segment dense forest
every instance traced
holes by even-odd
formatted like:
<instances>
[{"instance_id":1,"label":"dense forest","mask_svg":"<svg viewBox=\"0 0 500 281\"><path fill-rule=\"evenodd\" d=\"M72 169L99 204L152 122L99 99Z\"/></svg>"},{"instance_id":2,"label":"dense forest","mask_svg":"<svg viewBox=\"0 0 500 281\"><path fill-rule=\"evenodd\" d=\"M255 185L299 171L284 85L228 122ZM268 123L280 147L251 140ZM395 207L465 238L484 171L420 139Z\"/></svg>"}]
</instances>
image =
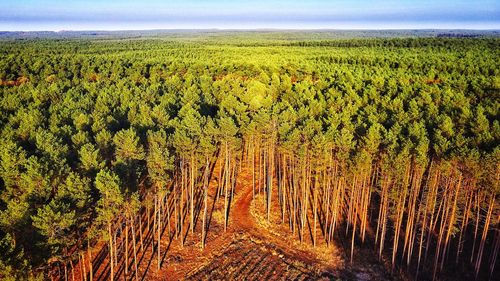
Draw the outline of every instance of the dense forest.
<instances>
[{"instance_id":1,"label":"dense forest","mask_svg":"<svg viewBox=\"0 0 500 281\"><path fill-rule=\"evenodd\" d=\"M284 40L260 42L239 37L219 42L212 40L171 40L167 37L148 39L49 39L0 41L0 180L0 280L47 279L93 279L92 249L100 245L108 248L109 279L139 279L137 256L146 250L159 259L165 252L159 241L164 230L181 244L201 224L201 248L208 232L207 207L212 199L223 203L225 227L230 221L230 206L235 192L235 182L242 165L251 167L253 192L265 194L268 220L273 202L279 203L282 220L289 228L289 234L306 243L349 241L350 262L357 262L352 253L356 247L372 247L374 254L389 261L393 270L405 270L413 279L441 279L453 272L485 280L499 276L500 216L500 38L398 38L328 40ZM217 196L209 199L208 180L218 178ZM75 277L76 263L81 275Z\"/></svg>"}]
</instances>

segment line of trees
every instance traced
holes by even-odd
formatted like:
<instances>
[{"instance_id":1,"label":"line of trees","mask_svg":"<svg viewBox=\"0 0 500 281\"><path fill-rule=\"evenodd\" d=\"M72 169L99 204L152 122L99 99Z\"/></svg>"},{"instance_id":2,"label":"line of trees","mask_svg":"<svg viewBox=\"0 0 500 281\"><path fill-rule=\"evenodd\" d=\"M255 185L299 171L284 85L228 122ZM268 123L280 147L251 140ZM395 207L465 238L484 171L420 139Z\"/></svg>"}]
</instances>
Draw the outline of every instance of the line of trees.
<instances>
[{"instance_id":1,"label":"line of trees","mask_svg":"<svg viewBox=\"0 0 500 281\"><path fill-rule=\"evenodd\" d=\"M223 202L224 230L228 227L231 203L241 165L250 166L253 192L265 194L267 220L278 204L281 218L299 240L317 245L320 238L331 244L338 239L349 241L351 262L355 262L355 249L368 240L381 259L389 259L394 267L405 267L416 277L436 278L456 262L468 276L484 277L495 276L500 240L500 187L499 58L498 39L425 39L411 40L357 40L255 45L166 42L158 40L81 41L4 41L0 43L1 136L0 237L0 269L2 279L77 278L93 280L101 262L110 265L106 272L112 281L122 275L138 280L140 263L146 255L154 258L159 271L166 251L162 246L163 239L177 239L181 246L197 227L201 233L200 245L204 248L208 230L209 194ZM95 254L93 250L103 240L107 251ZM217 178L217 190L208 190L210 178Z\"/></svg>"}]
</instances>

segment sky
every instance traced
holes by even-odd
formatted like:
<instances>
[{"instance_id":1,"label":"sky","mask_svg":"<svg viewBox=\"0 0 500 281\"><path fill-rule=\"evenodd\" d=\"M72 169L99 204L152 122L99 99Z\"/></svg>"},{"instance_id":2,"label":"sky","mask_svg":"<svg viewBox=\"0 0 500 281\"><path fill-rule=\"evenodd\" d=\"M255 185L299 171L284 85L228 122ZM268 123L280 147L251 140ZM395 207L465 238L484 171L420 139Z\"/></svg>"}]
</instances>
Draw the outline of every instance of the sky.
<instances>
[{"instance_id":1,"label":"sky","mask_svg":"<svg viewBox=\"0 0 500 281\"><path fill-rule=\"evenodd\" d=\"M332 0L255 0L251 1L233 0L145 0L138 1L126 0L119 1L114 0L0 0L0 30L5 31L116 30L167 29L260 29L264 28L281 29L444 29L500 29L500 0L457 0L453 1L435 0L391 0L387 1L353 0L348 1Z\"/></svg>"}]
</instances>

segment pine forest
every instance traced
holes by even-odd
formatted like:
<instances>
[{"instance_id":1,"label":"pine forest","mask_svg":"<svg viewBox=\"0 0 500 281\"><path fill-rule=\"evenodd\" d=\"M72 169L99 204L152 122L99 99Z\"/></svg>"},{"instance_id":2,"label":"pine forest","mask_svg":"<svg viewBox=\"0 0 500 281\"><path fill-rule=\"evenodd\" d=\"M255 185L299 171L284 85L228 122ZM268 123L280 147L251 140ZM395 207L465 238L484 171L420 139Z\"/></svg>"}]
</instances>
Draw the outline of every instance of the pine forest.
<instances>
[{"instance_id":1,"label":"pine forest","mask_svg":"<svg viewBox=\"0 0 500 281\"><path fill-rule=\"evenodd\" d=\"M290 32L258 32L214 33L142 37L126 36L93 36L77 38L4 38L0 40L0 280L242 280L500 280L500 41L499 37L455 38L436 36L410 36L367 38L333 38Z\"/></svg>"}]
</instances>

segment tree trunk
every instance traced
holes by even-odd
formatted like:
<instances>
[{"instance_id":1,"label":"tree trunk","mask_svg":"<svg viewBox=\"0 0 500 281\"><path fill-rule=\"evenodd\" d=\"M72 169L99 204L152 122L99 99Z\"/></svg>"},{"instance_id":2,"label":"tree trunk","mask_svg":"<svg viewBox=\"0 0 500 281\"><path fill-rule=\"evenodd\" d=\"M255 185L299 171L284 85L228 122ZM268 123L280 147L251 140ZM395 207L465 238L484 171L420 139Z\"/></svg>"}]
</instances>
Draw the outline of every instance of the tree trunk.
<instances>
[{"instance_id":1,"label":"tree trunk","mask_svg":"<svg viewBox=\"0 0 500 281\"><path fill-rule=\"evenodd\" d=\"M75 276L73 263L71 259L70 260L70 264L72 275L72 281L75 281Z\"/></svg>"},{"instance_id":2,"label":"tree trunk","mask_svg":"<svg viewBox=\"0 0 500 281\"><path fill-rule=\"evenodd\" d=\"M207 215L208 199L208 189L209 167L210 165L208 156L206 156L206 164L204 178L204 209L202 225L202 239L201 243L202 249L205 247L206 231L206 219Z\"/></svg>"},{"instance_id":3,"label":"tree trunk","mask_svg":"<svg viewBox=\"0 0 500 281\"><path fill-rule=\"evenodd\" d=\"M313 211L314 215L313 230L313 244L314 248L316 246L317 232L317 211L318 191L318 187L319 189L318 182L318 176L316 172L315 177L315 181L313 187Z\"/></svg>"},{"instance_id":4,"label":"tree trunk","mask_svg":"<svg viewBox=\"0 0 500 281\"><path fill-rule=\"evenodd\" d=\"M135 230L134 223L135 222L131 221L131 226L133 243L134 261L134 269L135 277L136 281L138 281L138 270L137 257L136 240L136 235Z\"/></svg>"},{"instance_id":5,"label":"tree trunk","mask_svg":"<svg viewBox=\"0 0 500 281\"><path fill-rule=\"evenodd\" d=\"M225 233L227 231L228 219L228 193L229 181L230 161L229 159L228 144L226 140L225 145L225 167L224 172L225 176L224 193L225 191L224 208L224 229Z\"/></svg>"},{"instance_id":6,"label":"tree trunk","mask_svg":"<svg viewBox=\"0 0 500 281\"><path fill-rule=\"evenodd\" d=\"M126 280L126 277L128 277L129 258L128 255L129 243L128 238L128 221L126 221L125 232L125 267L124 265L125 276L124 276Z\"/></svg>"},{"instance_id":7,"label":"tree trunk","mask_svg":"<svg viewBox=\"0 0 500 281\"><path fill-rule=\"evenodd\" d=\"M162 201L158 200L158 220L157 241L157 268L158 272L160 270L160 266L161 246L161 229L162 231L161 224L161 202Z\"/></svg>"},{"instance_id":8,"label":"tree trunk","mask_svg":"<svg viewBox=\"0 0 500 281\"><path fill-rule=\"evenodd\" d=\"M194 231L194 190L195 182L194 184L195 178L195 165L194 156L192 153L191 158L191 162L190 169L191 173L190 177L191 197L190 204L191 226L191 232L193 235Z\"/></svg>"},{"instance_id":9,"label":"tree trunk","mask_svg":"<svg viewBox=\"0 0 500 281\"><path fill-rule=\"evenodd\" d=\"M184 205L183 199L184 195L185 179L184 165L183 164L184 161L181 158L181 176L182 180L181 187L180 199L179 206L179 225L180 231L181 247L185 246L184 245L183 223L184 211L183 205Z\"/></svg>"},{"instance_id":10,"label":"tree trunk","mask_svg":"<svg viewBox=\"0 0 500 281\"><path fill-rule=\"evenodd\" d=\"M251 147L252 147L250 155L251 155L252 159L251 163L252 167L252 199L255 198L255 146L254 142L253 137L252 135Z\"/></svg>"},{"instance_id":11,"label":"tree trunk","mask_svg":"<svg viewBox=\"0 0 500 281\"><path fill-rule=\"evenodd\" d=\"M113 281L114 279L114 271L113 252L113 237L112 232L111 223L109 220L108 225L109 244L110 258L110 280Z\"/></svg>"},{"instance_id":12,"label":"tree trunk","mask_svg":"<svg viewBox=\"0 0 500 281\"><path fill-rule=\"evenodd\" d=\"M475 267L475 274L476 280L478 276L483 254L485 243L488 232L492 214L492 212L494 208L495 199L495 195L493 194L492 193L488 209L486 220L484 224L483 232L481 240L477 257Z\"/></svg>"},{"instance_id":13,"label":"tree trunk","mask_svg":"<svg viewBox=\"0 0 500 281\"><path fill-rule=\"evenodd\" d=\"M88 241L87 247L88 255L89 271L89 281L93 281L93 271L92 260L92 256L90 248L90 241Z\"/></svg>"},{"instance_id":14,"label":"tree trunk","mask_svg":"<svg viewBox=\"0 0 500 281\"><path fill-rule=\"evenodd\" d=\"M83 251L80 255L81 262L80 262L82 270L82 276L84 281L87 281L87 277L85 263L85 256Z\"/></svg>"}]
</instances>

